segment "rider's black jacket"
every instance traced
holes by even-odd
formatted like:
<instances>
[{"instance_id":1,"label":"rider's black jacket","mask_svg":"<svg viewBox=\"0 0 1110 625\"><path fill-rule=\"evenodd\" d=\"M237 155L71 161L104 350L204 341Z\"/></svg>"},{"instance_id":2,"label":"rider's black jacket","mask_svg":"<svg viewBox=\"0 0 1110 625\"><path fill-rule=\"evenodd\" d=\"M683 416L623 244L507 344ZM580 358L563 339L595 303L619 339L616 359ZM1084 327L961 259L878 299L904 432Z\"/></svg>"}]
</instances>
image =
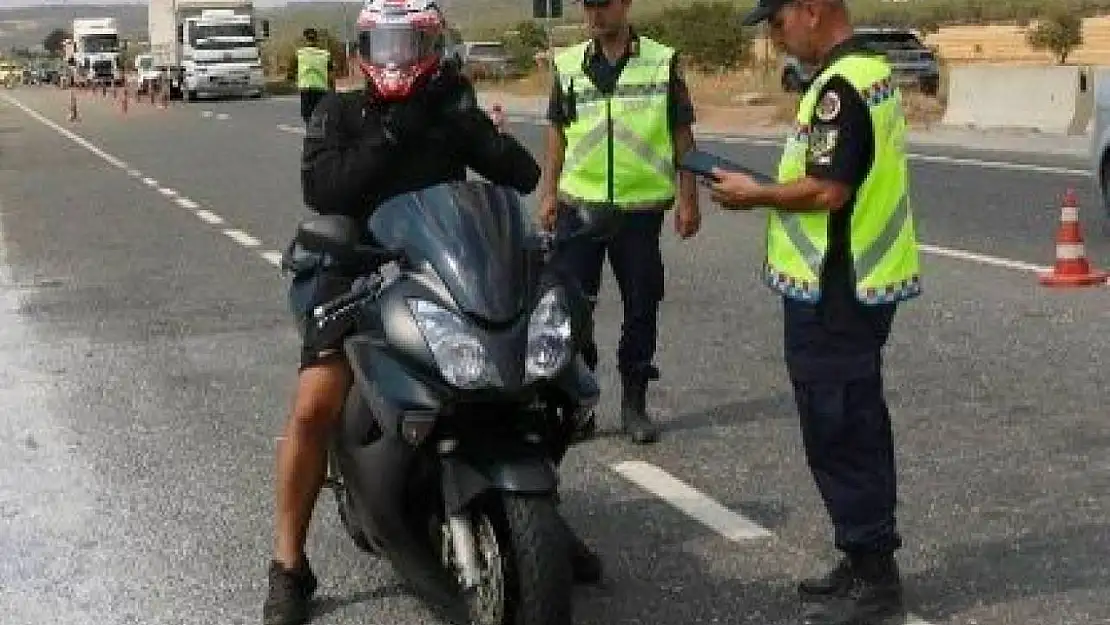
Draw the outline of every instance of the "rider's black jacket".
<instances>
[{"instance_id":1,"label":"rider's black jacket","mask_svg":"<svg viewBox=\"0 0 1110 625\"><path fill-rule=\"evenodd\" d=\"M512 137L500 133L485 112L480 110L472 83L449 68L413 98L403 103L387 104L367 97L366 92L330 93L321 100L307 126L302 158L302 186L304 203L320 214L342 214L365 219L377 206L390 197L445 182L465 180L468 167L494 183L512 187L523 193L533 192L540 178L540 167L528 150Z\"/></svg>"}]
</instances>

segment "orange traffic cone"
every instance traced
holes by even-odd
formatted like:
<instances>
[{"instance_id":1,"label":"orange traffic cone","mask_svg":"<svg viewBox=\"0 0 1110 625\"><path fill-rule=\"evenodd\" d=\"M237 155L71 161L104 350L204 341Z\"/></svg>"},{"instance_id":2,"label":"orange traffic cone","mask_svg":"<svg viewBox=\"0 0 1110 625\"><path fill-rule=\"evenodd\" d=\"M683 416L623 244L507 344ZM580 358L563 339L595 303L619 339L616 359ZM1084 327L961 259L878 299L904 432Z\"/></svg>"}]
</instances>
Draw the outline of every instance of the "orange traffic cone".
<instances>
[{"instance_id":1,"label":"orange traffic cone","mask_svg":"<svg viewBox=\"0 0 1110 625\"><path fill-rule=\"evenodd\" d=\"M1078 216L1078 206L1074 189L1069 188L1065 193L1061 209L1060 225L1056 237L1056 263L1053 271L1040 273L1039 283L1046 286L1087 286L1106 283L1108 272L1094 271L1086 258L1084 242L1081 234Z\"/></svg>"}]
</instances>

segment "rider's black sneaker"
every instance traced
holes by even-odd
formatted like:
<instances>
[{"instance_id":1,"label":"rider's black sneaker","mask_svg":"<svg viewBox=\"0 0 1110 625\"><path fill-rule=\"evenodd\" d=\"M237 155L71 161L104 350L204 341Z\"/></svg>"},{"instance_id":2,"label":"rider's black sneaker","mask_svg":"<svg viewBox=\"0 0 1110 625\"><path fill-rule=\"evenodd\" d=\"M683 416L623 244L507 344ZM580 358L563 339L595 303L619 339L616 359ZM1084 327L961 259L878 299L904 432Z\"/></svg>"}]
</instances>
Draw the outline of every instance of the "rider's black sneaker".
<instances>
[{"instance_id":1,"label":"rider's black sneaker","mask_svg":"<svg viewBox=\"0 0 1110 625\"><path fill-rule=\"evenodd\" d=\"M317 580L306 561L298 570L288 570L276 561L272 561L268 572L269 582L269 593L263 607L263 625L303 625L309 621L310 613L310 600L317 587Z\"/></svg>"}]
</instances>

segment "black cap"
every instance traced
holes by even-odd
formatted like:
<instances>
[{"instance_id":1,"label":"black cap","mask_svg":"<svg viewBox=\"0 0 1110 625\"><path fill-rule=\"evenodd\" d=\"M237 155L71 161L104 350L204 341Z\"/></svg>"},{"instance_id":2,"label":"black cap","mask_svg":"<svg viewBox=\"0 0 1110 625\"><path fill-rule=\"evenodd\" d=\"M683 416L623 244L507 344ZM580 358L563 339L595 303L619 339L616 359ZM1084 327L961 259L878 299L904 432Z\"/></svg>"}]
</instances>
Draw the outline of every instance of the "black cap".
<instances>
[{"instance_id":1,"label":"black cap","mask_svg":"<svg viewBox=\"0 0 1110 625\"><path fill-rule=\"evenodd\" d=\"M756 5L743 20L742 25L747 26L752 26L768 19L784 6L790 3L793 0L758 0Z\"/></svg>"}]
</instances>

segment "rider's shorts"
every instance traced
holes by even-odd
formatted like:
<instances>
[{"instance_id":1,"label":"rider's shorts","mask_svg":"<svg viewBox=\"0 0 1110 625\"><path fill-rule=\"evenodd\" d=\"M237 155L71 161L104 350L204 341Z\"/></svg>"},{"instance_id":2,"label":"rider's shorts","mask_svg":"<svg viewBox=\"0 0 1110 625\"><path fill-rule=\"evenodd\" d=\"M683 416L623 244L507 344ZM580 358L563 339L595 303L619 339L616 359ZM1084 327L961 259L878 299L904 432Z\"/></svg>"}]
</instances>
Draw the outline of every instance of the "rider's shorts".
<instances>
[{"instance_id":1,"label":"rider's shorts","mask_svg":"<svg viewBox=\"0 0 1110 625\"><path fill-rule=\"evenodd\" d=\"M299 370L343 357L342 344L343 336L333 332L326 335L317 331L311 312L313 308L349 291L353 281L351 277L337 274L326 269L317 269L298 276L291 288L290 300L302 341Z\"/></svg>"}]
</instances>

